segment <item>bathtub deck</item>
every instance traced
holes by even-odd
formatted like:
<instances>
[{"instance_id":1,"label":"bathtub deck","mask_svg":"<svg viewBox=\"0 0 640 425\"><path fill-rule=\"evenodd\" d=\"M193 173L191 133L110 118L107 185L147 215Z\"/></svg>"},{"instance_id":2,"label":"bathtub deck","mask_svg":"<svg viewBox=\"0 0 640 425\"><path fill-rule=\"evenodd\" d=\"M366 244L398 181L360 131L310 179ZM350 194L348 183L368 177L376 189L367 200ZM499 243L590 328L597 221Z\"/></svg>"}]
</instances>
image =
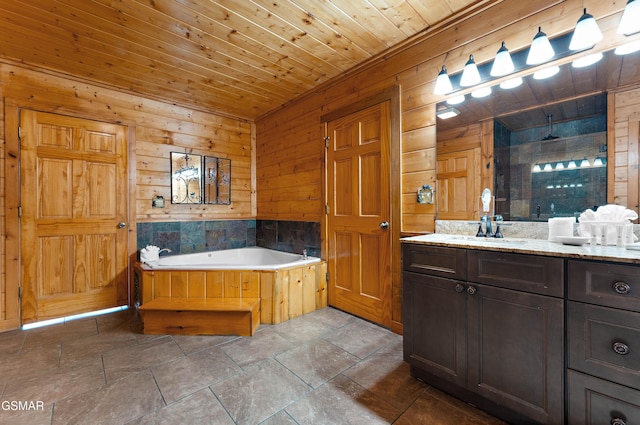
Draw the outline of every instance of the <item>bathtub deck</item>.
<instances>
[{"instance_id":1,"label":"bathtub deck","mask_svg":"<svg viewBox=\"0 0 640 425\"><path fill-rule=\"evenodd\" d=\"M260 323L260 298L216 298L202 299L159 297L142 305L140 309L144 322L144 334L211 335L233 335L250 336L254 334Z\"/></svg>"}]
</instances>

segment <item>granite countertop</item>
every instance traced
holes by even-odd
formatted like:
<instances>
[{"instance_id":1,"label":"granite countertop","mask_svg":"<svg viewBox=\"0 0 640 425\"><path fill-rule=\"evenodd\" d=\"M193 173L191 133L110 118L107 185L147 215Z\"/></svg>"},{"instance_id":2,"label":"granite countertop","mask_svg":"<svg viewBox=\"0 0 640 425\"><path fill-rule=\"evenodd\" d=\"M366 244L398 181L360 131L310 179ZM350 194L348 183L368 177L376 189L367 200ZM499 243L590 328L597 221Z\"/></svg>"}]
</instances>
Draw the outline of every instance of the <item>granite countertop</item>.
<instances>
[{"instance_id":1,"label":"granite countertop","mask_svg":"<svg viewBox=\"0 0 640 425\"><path fill-rule=\"evenodd\" d=\"M424 235L401 238L402 243L407 243L494 251L529 254L587 260L611 261L635 264L640 264L640 251L627 249L623 247L598 245L592 246L588 243L580 246L566 245L541 239L507 238L502 239L478 237L465 235L453 234L434 233Z\"/></svg>"}]
</instances>

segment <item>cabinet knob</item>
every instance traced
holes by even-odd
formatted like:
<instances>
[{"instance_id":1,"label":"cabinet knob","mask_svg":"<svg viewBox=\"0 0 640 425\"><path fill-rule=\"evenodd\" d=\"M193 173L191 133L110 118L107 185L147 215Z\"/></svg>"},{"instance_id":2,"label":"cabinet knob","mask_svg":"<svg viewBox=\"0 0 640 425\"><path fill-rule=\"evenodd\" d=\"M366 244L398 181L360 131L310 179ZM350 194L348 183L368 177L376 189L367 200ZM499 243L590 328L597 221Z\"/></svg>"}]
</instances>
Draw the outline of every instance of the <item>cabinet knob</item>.
<instances>
[{"instance_id":1,"label":"cabinet knob","mask_svg":"<svg viewBox=\"0 0 640 425\"><path fill-rule=\"evenodd\" d=\"M612 347L615 352L620 355L627 355L630 351L630 349L628 345L622 342L617 341L613 343Z\"/></svg>"},{"instance_id":2,"label":"cabinet knob","mask_svg":"<svg viewBox=\"0 0 640 425\"><path fill-rule=\"evenodd\" d=\"M624 282L620 281L613 283L613 288L616 293L623 295L629 294L631 292L631 288L630 285Z\"/></svg>"},{"instance_id":3,"label":"cabinet knob","mask_svg":"<svg viewBox=\"0 0 640 425\"><path fill-rule=\"evenodd\" d=\"M463 285L459 283L455 285L455 290L457 293L461 293L465 290L464 285Z\"/></svg>"},{"instance_id":4,"label":"cabinet knob","mask_svg":"<svg viewBox=\"0 0 640 425\"><path fill-rule=\"evenodd\" d=\"M626 425L625 421L623 419L617 418L612 418L610 422L611 425Z\"/></svg>"},{"instance_id":5,"label":"cabinet knob","mask_svg":"<svg viewBox=\"0 0 640 425\"><path fill-rule=\"evenodd\" d=\"M471 295L474 295L476 292L477 291L475 287L471 286L470 285L467 289L467 293Z\"/></svg>"}]
</instances>

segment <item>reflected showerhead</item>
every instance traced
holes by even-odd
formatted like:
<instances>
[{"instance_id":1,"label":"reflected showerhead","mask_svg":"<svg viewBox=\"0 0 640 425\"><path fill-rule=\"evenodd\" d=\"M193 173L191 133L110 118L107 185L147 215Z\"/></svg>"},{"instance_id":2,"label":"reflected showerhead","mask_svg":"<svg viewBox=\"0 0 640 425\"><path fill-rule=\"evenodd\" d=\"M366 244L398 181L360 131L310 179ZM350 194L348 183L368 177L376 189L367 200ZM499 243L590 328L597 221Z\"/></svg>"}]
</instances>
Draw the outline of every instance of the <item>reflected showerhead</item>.
<instances>
[{"instance_id":1,"label":"reflected showerhead","mask_svg":"<svg viewBox=\"0 0 640 425\"><path fill-rule=\"evenodd\" d=\"M548 122L548 130L549 132L547 136L542 139L544 141L556 139L559 137L557 136L552 135L552 114L548 114L547 116Z\"/></svg>"}]
</instances>

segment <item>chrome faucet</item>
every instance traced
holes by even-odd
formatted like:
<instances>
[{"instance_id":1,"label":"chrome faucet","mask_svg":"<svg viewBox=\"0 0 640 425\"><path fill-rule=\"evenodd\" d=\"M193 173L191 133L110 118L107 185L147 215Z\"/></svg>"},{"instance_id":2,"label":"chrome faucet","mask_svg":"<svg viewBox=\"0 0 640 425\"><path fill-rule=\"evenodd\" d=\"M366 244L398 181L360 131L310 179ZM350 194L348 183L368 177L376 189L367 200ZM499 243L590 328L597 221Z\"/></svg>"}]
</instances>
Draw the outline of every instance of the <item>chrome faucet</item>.
<instances>
[{"instance_id":1,"label":"chrome faucet","mask_svg":"<svg viewBox=\"0 0 640 425\"><path fill-rule=\"evenodd\" d=\"M173 251L171 249L167 248L163 248L158 251L158 255L159 255L164 252L168 253L172 253Z\"/></svg>"},{"instance_id":2,"label":"chrome faucet","mask_svg":"<svg viewBox=\"0 0 640 425\"><path fill-rule=\"evenodd\" d=\"M302 253L304 260L307 260L308 258L307 250L305 249L303 249Z\"/></svg>"}]
</instances>

